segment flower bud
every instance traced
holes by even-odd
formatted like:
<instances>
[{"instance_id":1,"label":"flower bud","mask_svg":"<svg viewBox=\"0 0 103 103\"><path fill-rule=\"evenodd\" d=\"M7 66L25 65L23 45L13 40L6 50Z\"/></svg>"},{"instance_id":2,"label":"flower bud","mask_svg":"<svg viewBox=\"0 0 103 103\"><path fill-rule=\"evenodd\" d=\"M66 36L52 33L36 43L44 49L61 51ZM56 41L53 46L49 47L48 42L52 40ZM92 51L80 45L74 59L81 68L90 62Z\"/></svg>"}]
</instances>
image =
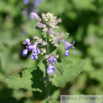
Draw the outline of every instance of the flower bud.
<instances>
[{"instance_id":1,"label":"flower bud","mask_svg":"<svg viewBox=\"0 0 103 103\"><path fill-rule=\"evenodd\" d=\"M46 25L43 23L37 22L39 23L37 23L39 28L46 28Z\"/></svg>"},{"instance_id":2,"label":"flower bud","mask_svg":"<svg viewBox=\"0 0 103 103\"><path fill-rule=\"evenodd\" d=\"M43 12L41 15L44 21L48 21L48 20L45 14Z\"/></svg>"},{"instance_id":3,"label":"flower bud","mask_svg":"<svg viewBox=\"0 0 103 103\"><path fill-rule=\"evenodd\" d=\"M22 53L22 56L25 57L27 56L28 50L26 49L24 49Z\"/></svg>"},{"instance_id":4,"label":"flower bud","mask_svg":"<svg viewBox=\"0 0 103 103\"><path fill-rule=\"evenodd\" d=\"M45 28L41 31L46 32L48 31L48 28Z\"/></svg>"},{"instance_id":5,"label":"flower bud","mask_svg":"<svg viewBox=\"0 0 103 103\"><path fill-rule=\"evenodd\" d=\"M30 16L32 16L30 17L39 21L41 21L41 19L36 13L32 12L31 12Z\"/></svg>"},{"instance_id":6,"label":"flower bud","mask_svg":"<svg viewBox=\"0 0 103 103\"><path fill-rule=\"evenodd\" d=\"M55 72L55 68L51 65L47 68L47 72L49 75L49 73L53 74Z\"/></svg>"},{"instance_id":7,"label":"flower bud","mask_svg":"<svg viewBox=\"0 0 103 103\"><path fill-rule=\"evenodd\" d=\"M26 44L28 44L29 46L30 42L30 39L26 38L28 39L25 39Z\"/></svg>"},{"instance_id":8,"label":"flower bud","mask_svg":"<svg viewBox=\"0 0 103 103\"><path fill-rule=\"evenodd\" d=\"M54 31L50 28L49 30L49 34L52 35L54 34Z\"/></svg>"},{"instance_id":9,"label":"flower bud","mask_svg":"<svg viewBox=\"0 0 103 103\"><path fill-rule=\"evenodd\" d=\"M39 39L39 37L34 35L33 38L34 39Z\"/></svg>"},{"instance_id":10,"label":"flower bud","mask_svg":"<svg viewBox=\"0 0 103 103\"><path fill-rule=\"evenodd\" d=\"M55 25L62 22L61 18L60 18L55 21Z\"/></svg>"}]
</instances>

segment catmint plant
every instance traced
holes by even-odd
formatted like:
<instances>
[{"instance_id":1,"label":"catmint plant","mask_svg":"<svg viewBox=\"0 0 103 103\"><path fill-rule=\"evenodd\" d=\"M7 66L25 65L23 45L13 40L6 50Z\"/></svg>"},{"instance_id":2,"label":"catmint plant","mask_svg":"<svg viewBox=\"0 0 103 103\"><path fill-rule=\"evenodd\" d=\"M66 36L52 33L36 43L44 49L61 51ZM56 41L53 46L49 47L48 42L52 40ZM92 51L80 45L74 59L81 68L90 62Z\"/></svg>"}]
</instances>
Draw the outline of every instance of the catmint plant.
<instances>
[{"instance_id":1,"label":"catmint plant","mask_svg":"<svg viewBox=\"0 0 103 103\"><path fill-rule=\"evenodd\" d=\"M75 47L74 48L75 41L72 43L67 42L66 39L68 37L68 33L60 33L58 32L59 26L57 26L57 24L62 22L61 18L58 19L57 17L50 13L49 12L45 14L46 13L42 13L40 18L36 13L32 12L31 12L30 16L32 17L30 18L37 20L37 24L35 25L35 29L37 29L41 31L41 38L35 35L33 35L32 39L26 38L25 37L25 41L21 44L25 45L25 47L22 52L22 56L25 57L30 53L30 59L33 60L40 62L39 64L32 68L27 68L23 69L20 73L14 74L7 78L7 83L13 88L23 88L28 89L34 91L42 92L43 99L47 101L47 103L53 103L52 100L52 94L55 93L56 90L59 87L65 83L71 80L78 75L79 75L82 70L84 63L83 61L78 62L80 63L74 64L69 60L70 50L70 48L74 49ZM64 55L65 59L60 58L59 54L56 51L58 47L61 43L65 46L61 48L65 50L65 51ZM39 55L42 55L43 59L41 59L40 60ZM56 87L56 89L54 89L50 89L54 87ZM51 50L52 46L55 49ZM35 95L35 92L34 93Z\"/></svg>"},{"instance_id":2,"label":"catmint plant","mask_svg":"<svg viewBox=\"0 0 103 103\"><path fill-rule=\"evenodd\" d=\"M41 31L46 33L47 39L47 41L44 41L43 39L36 36L33 36L33 41L29 41L31 40L27 38L26 40L25 38L25 42L22 43L27 45L24 47L27 48L22 51L22 56L25 57L27 56L28 51L32 52L30 58L30 59L34 60L38 60L38 55L40 54L44 54L46 58L46 59L49 63L49 66L46 68L47 70L48 75L50 72L51 74L55 73L55 70L54 65L56 62L59 56L57 55L59 54L54 54L50 52L50 44L52 44L52 45L57 47L59 46L59 42L63 42L65 46L65 48L64 48L66 51L65 55L66 57L69 56L69 49L71 46L74 50L75 47L73 46L75 42L74 40L73 44L71 44L66 41L65 40L65 33L63 33L59 34L58 32L54 32L53 29L57 29L60 28L56 25L59 23L61 23L61 18L57 19L57 17L52 14L48 12L47 14L43 13L41 15L41 19L36 13L32 12L30 15L32 19L36 19L38 21L37 24L36 26L35 24L35 28L41 30ZM45 45L47 46L44 46ZM45 51L42 51L43 50Z\"/></svg>"}]
</instances>

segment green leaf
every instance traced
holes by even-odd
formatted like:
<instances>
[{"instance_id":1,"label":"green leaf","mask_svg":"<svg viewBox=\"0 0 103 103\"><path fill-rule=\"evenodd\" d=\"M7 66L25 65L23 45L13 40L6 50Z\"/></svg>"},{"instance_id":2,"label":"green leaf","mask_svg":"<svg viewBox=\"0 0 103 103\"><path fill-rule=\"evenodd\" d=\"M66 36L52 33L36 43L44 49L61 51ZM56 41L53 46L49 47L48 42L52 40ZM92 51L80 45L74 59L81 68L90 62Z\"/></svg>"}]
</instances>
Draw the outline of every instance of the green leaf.
<instances>
[{"instance_id":1,"label":"green leaf","mask_svg":"<svg viewBox=\"0 0 103 103\"><path fill-rule=\"evenodd\" d=\"M82 70L84 65L84 61L82 60L78 63L74 64L68 60L63 60L59 62L54 65L55 69L55 72L56 76L52 79L52 83L56 86L58 87L71 80L78 76Z\"/></svg>"},{"instance_id":2,"label":"green leaf","mask_svg":"<svg viewBox=\"0 0 103 103\"><path fill-rule=\"evenodd\" d=\"M42 92L44 90L45 86L44 81L40 80L43 78L43 72L38 68L25 68L27 69L23 69L20 73L12 74L12 75L8 77L6 81L9 86L13 88L22 88L34 91L37 91Z\"/></svg>"}]
</instances>

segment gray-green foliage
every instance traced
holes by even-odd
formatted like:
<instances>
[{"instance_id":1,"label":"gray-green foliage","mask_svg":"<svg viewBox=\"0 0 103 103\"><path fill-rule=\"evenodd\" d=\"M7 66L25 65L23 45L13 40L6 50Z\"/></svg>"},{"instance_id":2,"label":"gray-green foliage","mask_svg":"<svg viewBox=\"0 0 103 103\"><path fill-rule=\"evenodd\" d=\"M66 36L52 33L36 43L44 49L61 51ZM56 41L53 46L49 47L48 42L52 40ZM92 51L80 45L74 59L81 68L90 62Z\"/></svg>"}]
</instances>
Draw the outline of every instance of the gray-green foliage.
<instances>
[{"instance_id":1,"label":"gray-green foliage","mask_svg":"<svg viewBox=\"0 0 103 103\"><path fill-rule=\"evenodd\" d=\"M56 63L54 67L56 68L56 72L55 70L56 74L55 72L56 76L56 77L52 79L52 83L56 86L60 86L69 81L70 81L79 75L82 70L84 65L84 61L79 61L81 62L74 64L76 63L73 63L68 60L62 60L62 62L58 63Z\"/></svg>"},{"instance_id":2,"label":"gray-green foliage","mask_svg":"<svg viewBox=\"0 0 103 103\"><path fill-rule=\"evenodd\" d=\"M45 90L45 82L46 80L44 75L45 73L45 68L42 69L43 65L44 65L46 64L42 64L41 68L37 67L39 68L27 68L23 70L19 73L13 74L7 78L7 82L10 87L15 88L22 88L31 90L36 91L43 92L41 91ZM74 64L68 60L63 60L59 63L56 63L54 67L55 67L56 70L54 75L57 75L51 79L52 84L58 87L71 80L76 77L77 77L78 73L79 75L82 70L84 65L84 61L80 61L79 63L75 64Z\"/></svg>"},{"instance_id":3,"label":"gray-green foliage","mask_svg":"<svg viewBox=\"0 0 103 103\"><path fill-rule=\"evenodd\" d=\"M37 91L42 92L42 91L45 87L45 86L42 80L43 76L43 72L38 69L40 68L27 68L23 70L19 73L12 74L12 75L8 77L6 81L10 87L15 88L22 88L34 91Z\"/></svg>"}]
</instances>

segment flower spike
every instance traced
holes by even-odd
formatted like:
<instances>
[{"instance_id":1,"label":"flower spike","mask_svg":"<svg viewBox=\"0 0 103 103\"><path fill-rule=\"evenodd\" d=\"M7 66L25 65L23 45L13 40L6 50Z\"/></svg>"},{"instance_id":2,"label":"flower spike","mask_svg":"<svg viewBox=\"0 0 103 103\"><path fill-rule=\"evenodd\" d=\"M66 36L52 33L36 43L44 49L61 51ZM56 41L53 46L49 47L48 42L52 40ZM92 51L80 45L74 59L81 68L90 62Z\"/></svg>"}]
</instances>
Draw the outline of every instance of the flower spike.
<instances>
[{"instance_id":1,"label":"flower spike","mask_svg":"<svg viewBox=\"0 0 103 103\"><path fill-rule=\"evenodd\" d=\"M69 56L70 53L69 50L70 47L74 49L75 48L74 45L75 41L71 44L64 40L68 37L68 34L67 33L63 33L63 32L59 34L59 32L54 30L55 29L59 29L59 25L58 27L57 24L62 22L61 18L57 19L57 17L55 16L52 15L54 14L47 12L49 13L42 13L40 18L36 13L32 12L31 12L30 16L32 16L30 17L37 20L37 25L36 23L35 28L43 32L41 38L37 36L33 36L33 40L31 43L29 38L25 39L25 43L24 41L23 44L26 44L26 49L24 49L22 53L23 57L26 57L28 52L32 52L30 56L30 59L34 60L38 60L38 54L45 55L46 61L49 62L49 66L48 66L46 71L49 75L49 73L53 74L55 71L54 64L56 63L57 59L60 56L52 53L51 52L50 45L52 45L52 44L57 47L58 45L59 47L59 43L62 42L64 43L65 47L64 49L66 50L65 55L66 57ZM47 42L45 41L43 40L47 40ZM36 4L36 1L35 2Z\"/></svg>"}]
</instances>

